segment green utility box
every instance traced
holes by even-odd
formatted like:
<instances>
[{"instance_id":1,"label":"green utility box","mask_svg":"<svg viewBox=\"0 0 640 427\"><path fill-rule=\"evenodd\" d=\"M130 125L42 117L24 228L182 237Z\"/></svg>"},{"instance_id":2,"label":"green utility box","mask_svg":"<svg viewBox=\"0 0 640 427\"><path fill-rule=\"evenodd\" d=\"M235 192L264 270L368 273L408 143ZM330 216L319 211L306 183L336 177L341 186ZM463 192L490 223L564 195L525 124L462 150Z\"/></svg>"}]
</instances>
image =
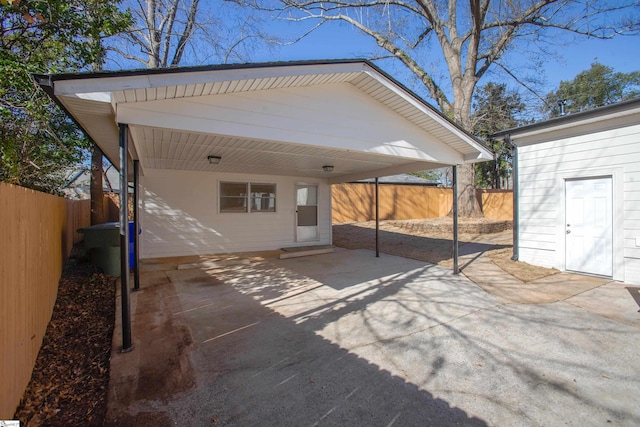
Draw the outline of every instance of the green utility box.
<instances>
[{"instance_id":1,"label":"green utility box","mask_svg":"<svg viewBox=\"0 0 640 427\"><path fill-rule=\"evenodd\" d=\"M89 251L92 264L101 269L105 274L117 277L119 277L121 272L120 261L120 227L119 222L111 222L82 228L76 230L80 233L84 234L84 242L85 246Z\"/></svg>"}]
</instances>

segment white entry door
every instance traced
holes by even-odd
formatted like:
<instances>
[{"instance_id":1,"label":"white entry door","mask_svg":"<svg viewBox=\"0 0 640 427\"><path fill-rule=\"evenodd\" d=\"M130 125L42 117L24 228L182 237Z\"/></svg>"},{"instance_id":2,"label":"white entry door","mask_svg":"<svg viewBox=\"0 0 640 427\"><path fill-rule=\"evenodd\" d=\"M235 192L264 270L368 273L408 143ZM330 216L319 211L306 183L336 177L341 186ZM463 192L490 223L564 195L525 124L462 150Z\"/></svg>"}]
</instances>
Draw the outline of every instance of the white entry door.
<instances>
[{"instance_id":1,"label":"white entry door","mask_svg":"<svg viewBox=\"0 0 640 427\"><path fill-rule=\"evenodd\" d=\"M610 176L601 178L594 178L570 180L565 181L566 219L565 229L566 237L566 269L574 271L606 276L612 276L613 270L612 254L613 250L612 193L612 180Z\"/></svg>"},{"instance_id":2,"label":"white entry door","mask_svg":"<svg viewBox=\"0 0 640 427\"><path fill-rule=\"evenodd\" d=\"M296 242L316 241L319 239L318 220L318 187L315 185L296 185Z\"/></svg>"}]
</instances>

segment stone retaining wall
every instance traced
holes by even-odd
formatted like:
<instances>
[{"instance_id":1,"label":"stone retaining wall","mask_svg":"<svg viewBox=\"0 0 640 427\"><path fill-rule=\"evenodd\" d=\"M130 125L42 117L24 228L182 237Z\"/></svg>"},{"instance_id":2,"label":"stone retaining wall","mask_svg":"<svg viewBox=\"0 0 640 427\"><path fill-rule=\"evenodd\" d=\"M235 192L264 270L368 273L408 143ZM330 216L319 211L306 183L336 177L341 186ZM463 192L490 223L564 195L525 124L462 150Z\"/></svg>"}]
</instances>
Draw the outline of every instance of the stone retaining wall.
<instances>
[{"instance_id":1,"label":"stone retaining wall","mask_svg":"<svg viewBox=\"0 0 640 427\"><path fill-rule=\"evenodd\" d=\"M411 220L409 221L387 221L386 223L411 232L433 233L440 232L438 233L448 232L453 233L453 221L439 221L435 222L427 220ZM458 231L462 234L485 234L498 233L503 231L512 229L512 221L478 221L476 222L462 221L458 223Z\"/></svg>"}]
</instances>

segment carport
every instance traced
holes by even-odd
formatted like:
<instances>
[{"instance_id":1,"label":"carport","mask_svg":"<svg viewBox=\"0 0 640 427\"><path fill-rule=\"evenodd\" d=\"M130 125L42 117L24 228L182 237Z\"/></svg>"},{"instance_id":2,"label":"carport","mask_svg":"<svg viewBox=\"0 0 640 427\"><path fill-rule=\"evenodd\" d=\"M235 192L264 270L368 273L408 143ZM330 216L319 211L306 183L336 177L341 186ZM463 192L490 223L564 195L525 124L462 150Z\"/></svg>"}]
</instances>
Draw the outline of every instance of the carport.
<instances>
[{"instance_id":1,"label":"carport","mask_svg":"<svg viewBox=\"0 0 640 427\"><path fill-rule=\"evenodd\" d=\"M142 240L134 245L135 259L157 257L273 249L277 247L331 244L331 184L449 166L454 168L454 202L456 195L456 165L491 160L492 152L404 86L366 60L343 60L231 65L165 69L34 76L37 81L86 132L121 172L121 213L123 350L132 349L129 326L129 267L127 214L129 181L133 181L135 230L143 226ZM457 269L457 234L454 228L454 273ZM242 197L237 215L228 207Z\"/></svg>"}]
</instances>

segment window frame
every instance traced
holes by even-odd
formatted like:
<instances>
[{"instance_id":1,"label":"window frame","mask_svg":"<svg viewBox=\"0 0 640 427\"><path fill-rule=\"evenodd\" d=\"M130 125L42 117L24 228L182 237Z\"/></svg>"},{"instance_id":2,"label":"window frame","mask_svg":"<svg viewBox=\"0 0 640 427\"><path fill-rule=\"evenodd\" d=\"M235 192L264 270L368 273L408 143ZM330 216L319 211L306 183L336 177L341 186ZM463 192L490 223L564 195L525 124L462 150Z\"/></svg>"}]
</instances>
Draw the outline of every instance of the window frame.
<instances>
[{"instance_id":1,"label":"window frame","mask_svg":"<svg viewBox=\"0 0 640 427\"><path fill-rule=\"evenodd\" d=\"M248 213L249 211L248 201L249 187L249 182L227 181L220 181L218 187L219 191L218 198L218 209L219 213ZM223 184L232 185L242 185L245 187L245 191L244 196L223 195ZM226 200L237 199L244 200L244 210L236 209L232 209L223 207L224 205L222 201L226 199Z\"/></svg>"},{"instance_id":2,"label":"window frame","mask_svg":"<svg viewBox=\"0 0 640 427\"><path fill-rule=\"evenodd\" d=\"M236 180L224 181L220 180L218 183L218 213L224 214L229 213L233 214L270 213L277 213L277 184L272 182L268 182L234 181ZM240 185L244 185L246 190L245 195L243 196L223 195L223 187L225 184ZM254 192L252 188L254 186L270 186L273 190L273 196L265 197L253 197ZM245 210L224 208L223 199L240 199L244 200ZM259 201L261 200L272 200L272 202L268 202L268 205L273 204L273 208L261 209L253 209L254 201ZM261 192L263 195L265 192Z\"/></svg>"},{"instance_id":3,"label":"window frame","mask_svg":"<svg viewBox=\"0 0 640 427\"><path fill-rule=\"evenodd\" d=\"M277 212L277 186L275 183L249 182L249 213L273 213ZM254 197L254 193L253 186L268 186L272 187L272 192L273 196L264 197L262 196L258 197ZM273 208L262 209L258 209L254 210L253 208L255 200L273 200ZM264 195L264 192L260 193Z\"/></svg>"}]
</instances>

